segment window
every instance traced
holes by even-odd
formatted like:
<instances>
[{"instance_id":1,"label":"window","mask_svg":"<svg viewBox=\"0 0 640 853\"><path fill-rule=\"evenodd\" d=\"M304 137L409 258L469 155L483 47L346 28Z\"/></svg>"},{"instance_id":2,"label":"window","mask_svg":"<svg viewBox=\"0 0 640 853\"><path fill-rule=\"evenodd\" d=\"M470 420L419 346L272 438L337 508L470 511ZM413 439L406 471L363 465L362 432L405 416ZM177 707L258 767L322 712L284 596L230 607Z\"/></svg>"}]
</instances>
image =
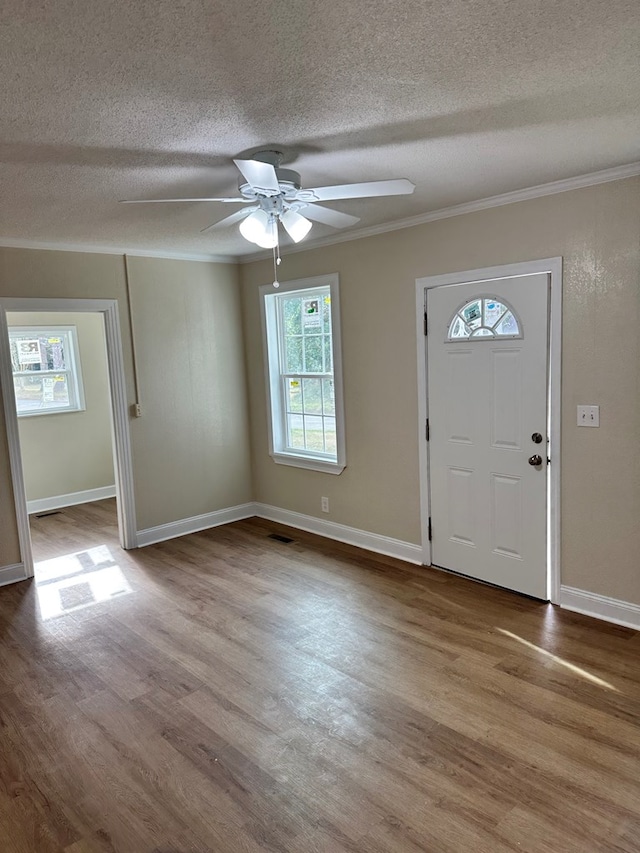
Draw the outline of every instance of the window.
<instances>
[{"instance_id":1,"label":"window","mask_svg":"<svg viewBox=\"0 0 640 853\"><path fill-rule=\"evenodd\" d=\"M454 315L450 322L448 332L447 341L457 341L471 338L477 340L499 338L522 338L520 324L513 309L508 305L494 297L489 296L474 299L463 305Z\"/></svg>"},{"instance_id":2,"label":"window","mask_svg":"<svg viewBox=\"0 0 640 853\"><path fill-rule=\"evenodd\" d=\"M84 399L78 357L76 327L9 327L9 338L17 412L20 417L84 410Z\"/></svg>"},{"instance_id":3,"label":"window","mask_svg":"<svg viewBox=\"0 0 640 853\"><path fill-rule=\"evenodd\" d=\"M265 342L265 355L268 367L268 394L270 437L270 452L275 462L338 474L345 468L345 459L338 292L338 276L332 275L282 284L277 292L270 284L261 288Z\"/></svg>"}]
</instances>

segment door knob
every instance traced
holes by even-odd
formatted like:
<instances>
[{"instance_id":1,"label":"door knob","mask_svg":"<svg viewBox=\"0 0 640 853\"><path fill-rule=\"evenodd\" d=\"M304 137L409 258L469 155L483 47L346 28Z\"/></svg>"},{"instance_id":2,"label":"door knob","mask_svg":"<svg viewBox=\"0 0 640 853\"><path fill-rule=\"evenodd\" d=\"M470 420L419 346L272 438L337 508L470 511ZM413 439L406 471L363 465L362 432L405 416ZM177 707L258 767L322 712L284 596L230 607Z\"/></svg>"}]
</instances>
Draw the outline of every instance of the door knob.
<instances>
[{"instance_id":1,"label":"door knob","mask_svg":"<svg viewBox=\"0 0 640 853\"><path fill-rule=\"evenodd\" d=\"M542 435L538 432L534 432L531 437L532 441L537 444L542 443L543 439Z\"/></svg>"},{"instance_id":2,"label":"door knob","mask_svg":"<svg viewBox=\"0 0 640 853\"><path fill-rule=\"evenodd\" d=\"M528 463L532 466L536 467L542 465L543 459L542 461L542 457L538 454L535 454L528 458Z\"/></svg>"}]
</instances>

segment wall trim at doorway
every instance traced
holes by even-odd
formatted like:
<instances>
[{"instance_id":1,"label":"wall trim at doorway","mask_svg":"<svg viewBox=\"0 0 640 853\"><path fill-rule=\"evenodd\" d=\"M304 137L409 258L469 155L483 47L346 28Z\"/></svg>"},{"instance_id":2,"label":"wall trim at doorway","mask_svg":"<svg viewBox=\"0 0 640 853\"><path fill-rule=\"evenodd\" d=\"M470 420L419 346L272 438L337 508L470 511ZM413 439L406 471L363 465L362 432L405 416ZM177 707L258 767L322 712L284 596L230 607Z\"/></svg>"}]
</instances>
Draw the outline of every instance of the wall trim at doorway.
<instances>
[{"instance_id":1,"label":"wall trim at doorway","mask_svg":"<svg viewBox=\"0 0 640 853\"><path fill-rule=\"evenodd\" d=\"M121 546L125 549L136 547L135 499L133 481L133 470L127 394L119 316L119 307L117 299L17 297L0 297L0 384L4 389L3 399L13 488L20 545L20 556L28 577L33 576L33 559L20 447L20 441L8 339L7 312L80 312L103 314L113 423L114 462L117 497L118 526Z\"/></svg>"},{"instance_id":2,"label":"wall trim at doorway","mask_svg":"<svg viewBox=\"0 0 640 853\"><path fill-rule=\"evenodd\" d=\"M137 547L143 547L178 537L212 528L251 517L256 515L252 501L244 504L215 511L144 529L137 531Z\"/></svg>"},{"instance_id":3,"label":"wall trim at doorway","mask_svg":"<svg viewBox=\"0 0 640 853\"><path fill-rule=\"evenodd\" d=\"M393 557L418 565L422 565L422 550L420 546L400 540L307 515L257 502L255 506L254 515L295 528L387 556Z\"/></svg>"},{"instance_id":4,"label":"wall trim at doorway","mask_svg":"<svg viewBox=\"0 0 640 853\"><path fill-rule=\"evenodd\" d=\"M116 489L115 484L113 485L75 492L61 495L27 501L27 506L28 514L31 515L57 509L116 497Z\"/></svg>"},{"instance_id":5,"label":"wall trim at doorway","mask_svg":"<svg viewBox=\"0 0 640 853\"><path fill-rule=\"evenodd\" d=\"M431 544L428 537L430 510L429 486L430 482L427 440L425 434L425 425L428 414L427 367L427 338L424 331L424 317L426 309L426 290L430 288L527 276L543 273L550 275L549 377L549 398L551 463L549 467L548 540L547 546L548 556L549 600L555 604L560 603L560 474L561 394L562 308L562 256L504 265L416 278L416 320L418 399L418 422L421 529L422 533L422 564L431 565Z\"/></svg>"},{"instance_id":6,"label":"wall trim at doorway","mask_svg":"<svg viewBox=\"0 0 640 853\"><path fill-rule=\"evenodd\" d=\"M0 386L2 393L13 496L18 538L20 563L9 567L13 569L20 564L24 570L23 575L9 579L10 571L2 583L8 583L34 576L33 558L20 446L20 440L11 358L6 311L3 304L4 300L0 300Z\"/></svg>"},{"instance_id":7,"label":"wall trim at doorway","mask_svg":"<svg viewBox=\"0 0 640 853\"><path fill-rule=\"evenodd\" d=\"M9 565L0 567L0 587L6 585L14 583L18 581L26 580L28 576L24 563L16 563L18 564Z\"/></svg>"},{"instance_id":8,"label":"wall trim at doorway","mask_svg":"<svg viewBox=\"0 0 640 853\"><path fill-rule=\"evenodd\" d=\"M562 585L560 593L560 606L564 609L634 629L640 631L640 605L616 599L568 586Z\"/></svg>"}]
</instances>

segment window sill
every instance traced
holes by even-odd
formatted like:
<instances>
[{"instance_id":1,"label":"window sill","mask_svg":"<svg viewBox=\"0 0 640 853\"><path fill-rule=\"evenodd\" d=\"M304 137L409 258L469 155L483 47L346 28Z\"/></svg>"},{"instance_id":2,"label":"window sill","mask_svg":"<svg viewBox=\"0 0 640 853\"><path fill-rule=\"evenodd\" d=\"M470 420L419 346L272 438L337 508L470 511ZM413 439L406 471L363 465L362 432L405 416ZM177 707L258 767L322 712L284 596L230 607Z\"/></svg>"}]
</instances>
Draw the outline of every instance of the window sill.
<instances>
[{"instance_id":1,"label":"window sill","mask_svg":"<svg viewBox=\"0 0 640 853\"><path fill-rule=\"evenodd\" d=\"M51 415L66 414L82 412L86 411L86 408L52 408L50 409L46 409L26 411L17 413L17 417L20 419L24 418L39 417Z\"/></svg>"},{"instance_id":2,"label":"window sill","mask_svg":"<svg viewBox=\"0 0 640 853\"><path fill-rule=\"evenodd\" d=\"M346 465L338 462L334 462L282 453L271 453L274 463L337 475L341 474Z\"/></svg>"}]
</instances>

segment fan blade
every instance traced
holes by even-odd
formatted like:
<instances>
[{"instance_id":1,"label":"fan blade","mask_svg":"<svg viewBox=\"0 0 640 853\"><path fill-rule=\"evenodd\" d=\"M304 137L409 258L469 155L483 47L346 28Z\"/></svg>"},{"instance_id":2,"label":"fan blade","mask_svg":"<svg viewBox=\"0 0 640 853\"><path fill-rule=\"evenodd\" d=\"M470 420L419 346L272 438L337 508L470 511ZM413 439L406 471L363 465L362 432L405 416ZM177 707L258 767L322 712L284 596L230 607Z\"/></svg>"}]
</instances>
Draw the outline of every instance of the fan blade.
<instances>
[{"instance_id":1,"label":"fan blade","mask_svg":"<svg viewBox=\"0 0 640 853\"><path fill-rule=\"evenodd\" d=\"M208 231L229 226L245 218L258 209L257 205L237 211L221 220L214 223L202 229L200 233L204 233Z\"/></svg>"},{"instance_id":2,"label":"fan blade","mask_svg":"<svg viewBox=\"0 0 640 853\"><path fill-rule=\"evenodd\" d=\"M360 218L328 208L313 204L310 204L299 210L306 218L337 228L344 228L359 222Z\"/></svg>"},{"instance_id":3,"label":"fan blade","mask_svg":"<svg viewBox=\"0 0 640 853\"><path fill-rule=\"evenodd\" d=\"M243 160L235 159L235 164L252 188L257 192L268 195L281 193L276 172L274 166L268 163L254 160Z\"/></svg>"},{"instance_id":4,"label":"fan blade","mask_svg":"<svg viewBox=\"0 0 640 853\"><path fill-rule=\"evenodd\" d=\"M414 191L415 185L407 179L400 179L396 180L376 181L370 182L305 189L299 192L300 200L307 198L307 194L313 194L313 198L308 199L312 201L319 201L356 198L410 194Z\"/></svg>"},{"instance_id":5,"label":"fan blade","mask_svg":"<svg viewBox=\"0 0 640 853\"><path fill-rule=\"evenodd\" d=\"M234 203L249 203L254 200L241 197L236 198L180 198L158 199L144 199L122 200L118 203L127 204L169 203L213 202Z\"/></svg>"}]
</instances>

